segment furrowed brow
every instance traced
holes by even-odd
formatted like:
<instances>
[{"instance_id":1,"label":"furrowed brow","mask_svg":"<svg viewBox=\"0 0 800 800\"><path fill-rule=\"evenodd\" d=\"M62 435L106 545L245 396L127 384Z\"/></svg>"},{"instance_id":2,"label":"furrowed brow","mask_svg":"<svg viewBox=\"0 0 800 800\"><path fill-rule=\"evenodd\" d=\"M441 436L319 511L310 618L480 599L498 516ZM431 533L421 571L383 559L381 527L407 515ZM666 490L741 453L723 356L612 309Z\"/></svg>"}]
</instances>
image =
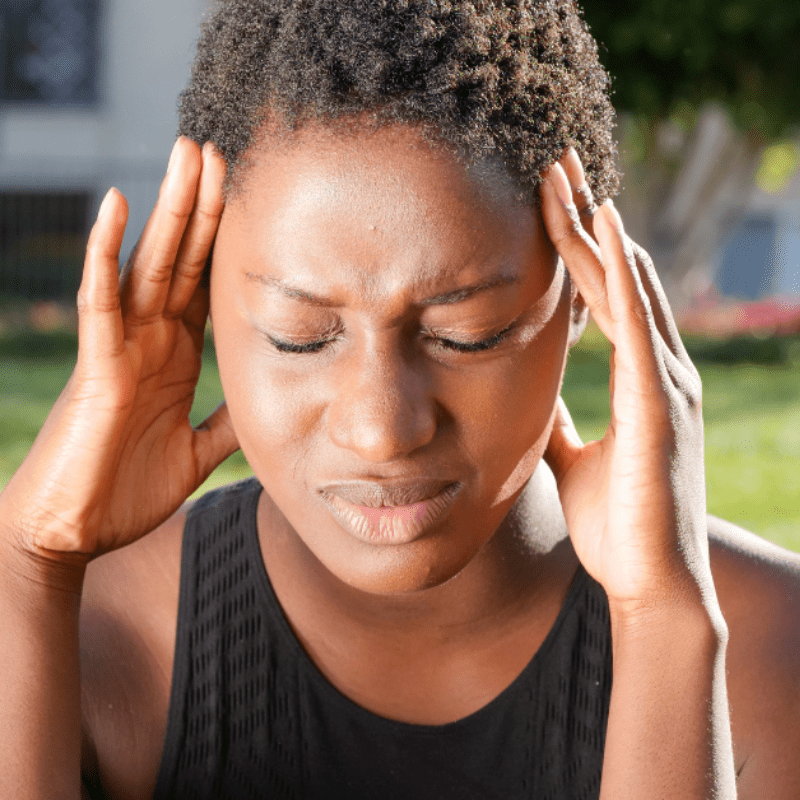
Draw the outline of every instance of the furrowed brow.
<instances>
[{"instance_id":1,"label":"furrowed brow","mask_svg":"<svg viewBox=\"0 0 800 800\"><path fill-rule=\"evenodd\" d=\"M488 280L429 298L422 301L421 305L425 306L444 305L459 303L469 298L478 293L500 287L510 286L519 282L519 275L509 275L505 274L494 276Z\"/></svg>"},{"instance_id":2,"label":"furrowed brow","mask_svg":"<svg viewBox=\"0 0 800 800\"><path fill-rule=\"evenodd\" d=\"M284 296L313 305L324 307L329 307L334 304L329 301L305 290L287 284L277 278L259 273L246 272L244 277L249 281L256 282L277 290L281 292Z\"/></svg>"},{"instance_id":3,"label":"furrowed brow","mask_svg":"<svg viewBox=\"0 0 800 800\"><path fill-rule=\"evenodd\" d=\"M513 285L519 282L519 275L500 274L492 277L485 281L421 300L420 305L426 307L431 306L455 304L464 301L478 293L501 287ZM327 299L286 283L275 277L258 273L247 272L244 277L249 281L256 282L279 291L286 297L320 307L331 307L336 304Z\"/></svg>"}]
</instances>

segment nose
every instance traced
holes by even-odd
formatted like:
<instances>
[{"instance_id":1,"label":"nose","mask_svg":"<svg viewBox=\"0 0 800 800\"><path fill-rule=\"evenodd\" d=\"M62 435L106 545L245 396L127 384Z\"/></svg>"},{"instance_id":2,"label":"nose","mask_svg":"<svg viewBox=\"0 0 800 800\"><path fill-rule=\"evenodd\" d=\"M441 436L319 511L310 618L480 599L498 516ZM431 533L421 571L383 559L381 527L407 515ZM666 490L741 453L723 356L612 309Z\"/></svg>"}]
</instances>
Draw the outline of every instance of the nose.
<instances>
[{"instance_id":1,"label":"nose","mask_svg":"<svg viewBox=\"0 0 800 800\"><path fill-rule=\"evenodd\" d=\"M430 442L435 435L437 423L436 406L422 371L389 347L375 348L359 353L353 353L342 366L338 379L335 396L328 406L328 422L331 439L338 446L352 451L366 461L374 463L387 463L407 455Z\"/></svg>"}]
</instances>

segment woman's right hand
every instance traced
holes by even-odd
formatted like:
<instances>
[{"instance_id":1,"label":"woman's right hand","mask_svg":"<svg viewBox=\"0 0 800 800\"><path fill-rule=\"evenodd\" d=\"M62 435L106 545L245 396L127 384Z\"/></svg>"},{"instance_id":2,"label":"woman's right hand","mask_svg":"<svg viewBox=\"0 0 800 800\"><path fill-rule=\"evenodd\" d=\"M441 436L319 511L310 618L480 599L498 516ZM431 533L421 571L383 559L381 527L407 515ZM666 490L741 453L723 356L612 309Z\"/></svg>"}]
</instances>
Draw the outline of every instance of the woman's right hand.
<instances>
[{"instance_id":1,"label":"woman's right hand","mask_svg":"<svg viewBox=\"0 0 800 800\"><path fill-rule=\"evenodd\" d=\"M125 272L119 279L119 254L127 220L127 202L114 188L106 196L89 239L83 277L78 295L79 347L76 367L26 458L0 496L0 524L5 542L28 554L63 564L80 562L135 541L171 516L221 461L239 448L224 403L196 430L190 425L189 414L200 369L205 325L208 314L208 289L199 284L223 210L222 187L226 166L210 144L203 151L189 139L177 140L157 203Z\"/></svg>"}]
</instances>

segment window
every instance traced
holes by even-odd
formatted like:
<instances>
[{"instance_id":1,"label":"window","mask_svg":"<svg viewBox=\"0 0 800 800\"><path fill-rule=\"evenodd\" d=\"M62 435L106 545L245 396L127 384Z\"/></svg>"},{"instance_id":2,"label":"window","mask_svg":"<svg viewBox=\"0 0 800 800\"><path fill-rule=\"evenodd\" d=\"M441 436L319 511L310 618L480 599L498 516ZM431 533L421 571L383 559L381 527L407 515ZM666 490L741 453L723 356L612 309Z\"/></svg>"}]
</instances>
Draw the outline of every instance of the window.
<instances>
[{"instance_id":1,"label":"window","mask_svg":"<svg viewBox=\"0 0 800 800\"><path fill-rule=\"evenodd\" d=\"M88 105L97 101L97 70L98 0L0 0L0 100L9 103L37 103L51 105Z\"/></svg>"}]
</instances>

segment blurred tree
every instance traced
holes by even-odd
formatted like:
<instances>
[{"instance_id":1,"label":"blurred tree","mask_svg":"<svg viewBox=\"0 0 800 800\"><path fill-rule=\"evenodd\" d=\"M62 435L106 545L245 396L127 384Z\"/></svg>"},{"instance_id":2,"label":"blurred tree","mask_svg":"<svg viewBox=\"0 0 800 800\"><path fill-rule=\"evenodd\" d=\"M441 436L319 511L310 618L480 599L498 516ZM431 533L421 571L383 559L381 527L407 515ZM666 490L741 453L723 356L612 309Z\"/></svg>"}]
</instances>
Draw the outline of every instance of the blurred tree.
<instances>
[{"instance_id":1,"label":"blurred tree","mask_svg":"<svg viewBox=\"0 0 800 800\"><path fill-rule=\"evenodd\" d=\"M612 77L612 100L620 113L620 162L626 176L620 204L630 232L653 256L672 301L680 307L709 280L715 249L725 232L744 218L753 186L778 194L798 164L797 144L793 139L800 121L800 0L580 0L585 18L600 47L600 57Z\"/></svg>"},{"instance_id":2,"label":"blurred tree","mask_svg":"<svg viewBox=\"0 0 800 800\"><path fill-rule=\"evenodd\" d=\"M651 118L673 117L678 123L692 124L692 110L714 100L726 106L740 128L770 139L784 132L789 125L800 123L800 3L796 0L601 0L583 0L585 17L601 47L601 59L614 78L614 99L618 108Z\"/></svg>"}]
</instances>

